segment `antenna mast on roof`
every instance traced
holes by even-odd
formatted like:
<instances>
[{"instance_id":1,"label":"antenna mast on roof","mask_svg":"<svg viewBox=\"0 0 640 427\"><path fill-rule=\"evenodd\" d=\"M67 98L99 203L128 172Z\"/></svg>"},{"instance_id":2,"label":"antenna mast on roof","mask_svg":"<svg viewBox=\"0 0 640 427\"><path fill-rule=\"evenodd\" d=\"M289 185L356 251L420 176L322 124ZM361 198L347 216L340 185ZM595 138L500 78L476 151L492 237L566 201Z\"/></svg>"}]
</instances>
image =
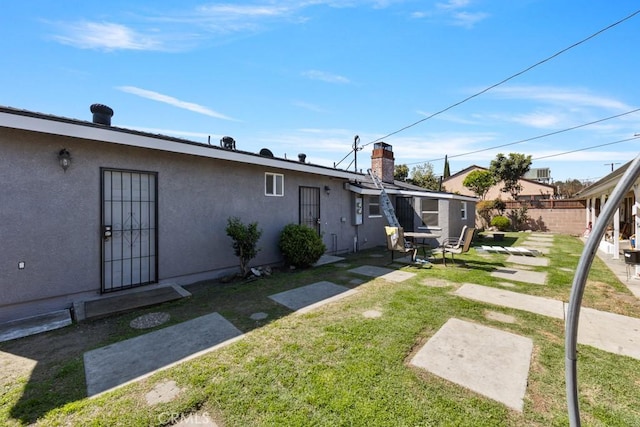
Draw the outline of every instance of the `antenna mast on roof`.
<instances>
[{"instance_id":1,"label":"antenna mast on roof","mask_svg":"<svg viewBox=\"0 0 640 427\"><path fill-rule=\"evenodd\" d=\"M360 150L362 150L362 147L358 148L358 144L360 140L360 138L357 134L356 136L355 134L353 147L354 155L354 170L357 174L357 152Z\"/></svg>"}]
</instances>

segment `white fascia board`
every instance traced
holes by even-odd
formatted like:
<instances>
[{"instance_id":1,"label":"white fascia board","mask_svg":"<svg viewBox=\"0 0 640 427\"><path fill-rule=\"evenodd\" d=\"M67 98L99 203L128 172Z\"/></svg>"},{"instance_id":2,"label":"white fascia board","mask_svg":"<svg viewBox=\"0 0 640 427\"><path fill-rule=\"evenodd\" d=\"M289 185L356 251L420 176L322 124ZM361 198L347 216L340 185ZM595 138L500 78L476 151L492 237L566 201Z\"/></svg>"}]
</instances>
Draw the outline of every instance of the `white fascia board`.
<instances>
[{"instance_id":1,"label":"white fascia board","mask_svg":"<svg viewBox=\"0 0 640 427\"><path fill-rule=\"evenodd\" d=\"M149 149L197 156L209 158L263 166L352 180L361 180L363 175L352 172L336 169L327 168L310 164L249 154L232 150L219 149L215 147L180 142L167 139L160 135L156 136L131 133L126 130L115 127L99 127L91 124L87 125L33 116L0 112L0 127L18 129L27 131L57 135L68 137Z\"/></svg>"},{"instance_id":2,"label":"white fascia board","mask_svg":"<svg viewBox=\"0 0 640 427\"><path fill-rule=\"evenodd\" d=\"M473 202L479 202L478 198L450 193L438 193L426 191L396 190L398 189L385 189L386 193L394 195L418 197L429 198L442 199L457 200ZM366 189L349 184L347 189L352 192L365 195L379 195L381 190L373 189Z\"/></svg>"}]
</instances>

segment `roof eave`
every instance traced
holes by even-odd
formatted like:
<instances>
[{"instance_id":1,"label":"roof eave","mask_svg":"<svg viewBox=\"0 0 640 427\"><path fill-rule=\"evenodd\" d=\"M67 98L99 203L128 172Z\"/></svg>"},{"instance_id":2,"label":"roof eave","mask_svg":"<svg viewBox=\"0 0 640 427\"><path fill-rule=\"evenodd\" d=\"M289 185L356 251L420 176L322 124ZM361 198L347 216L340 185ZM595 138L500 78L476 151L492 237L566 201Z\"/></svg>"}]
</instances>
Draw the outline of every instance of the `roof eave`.
<instances>
[{"instance_id":1,"label":"roof eave","mask_svg":"<svg viewBox=\"0 0 640 427\"><path fill-rule=\"evenodd\" d=\"M261 156L253 153L220 148L158 135L148 134L110 126L96 125L92 123L35 114L22 114L4 111L0 111L0 127L95 141L197 156L296 171L353 180L361 180L364 174L284 159Z\"/></svg>"}]
</instances>

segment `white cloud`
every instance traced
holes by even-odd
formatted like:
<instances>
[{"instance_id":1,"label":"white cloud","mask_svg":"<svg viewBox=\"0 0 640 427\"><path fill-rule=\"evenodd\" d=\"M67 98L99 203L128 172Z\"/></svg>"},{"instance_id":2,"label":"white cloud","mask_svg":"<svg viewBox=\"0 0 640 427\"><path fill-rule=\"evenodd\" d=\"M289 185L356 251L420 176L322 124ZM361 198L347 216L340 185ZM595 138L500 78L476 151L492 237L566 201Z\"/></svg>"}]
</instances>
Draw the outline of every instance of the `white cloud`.
<instances>
[{"instance_id":1,"label":"white cloud","mask_svg":"<svg viewBox=\"0 0 640 427\"><path fill-rule=\"evenodd\" d=\"M412 18L420 19L424 18L435 19L441 19L448 24L468 28L473 28L477 23L486 19L490 16L488 13L469 10L472 5L472 0L448 0L450 1L436 3L434 9L427 11L416 11L411 14Z\"/></svg>"},{"instance_id":2,"label":"white cloud","mask_svg":"<svg viewBox=\"0 0 640 427\"><path fill-rule=\"evenodd\" d=\"M61 43L84 49L100 49L108 51L121 49L128 50L165 50L164 42L156 35L150 34L144 34L120 24L105 22L84 22L58 24L63 33L52 37Z\"/></svg>"},{"instance_id":3,"label":"white cloud","mask_svg":"<svg viewBox=\"0 0 640 427\"><path fill-rule=\"evenodd\" d=\"M335 74L328 73L323 71L313 70L303 71L302 75L310 79L324 81L324 82L342 84L346 84L351 83L349 79L343 76Z\"/></svg>"},{"instance_id":4,"label":"white cloud","mask_svg":"<svg viewBox=\"0 0 640 427\"><path fill-rule=\"evenodd\" d=\"M511 121L523 125L531 127L540 128L547 128L545 129L557 128L563 121L564 117L561 117L557 114L548 113L542 112L535 112L528 114L523 114L517 115L510 117L509 121Z\"/></svg>"},{"instance_id":5,"label":"white cloud","mask_svg":"<svg viewBox=\"0 0 640 427\"><path fill-rule=\"evenodd\" d=\"M475 13L463 11L452 14L452 19L453 25L460 26L467 28L471 28L477 23L489 17L488 13L480 12L475 12Z\"/></svg>"},{"instance_id":6,"label":"white cloud","mask_svg":"<svg viewBox=\"0 0 640 427\"><path fill-rule=\"evenodd\" d=\"M122 86L117 88L117 89L127 93L133 94L144 98L164 103L180 108L208 116L224 120L237 121L237 120L208 108L194 103L183 101L173 97L155 92L131 86Z\"/></svg>"},{"instance_id":7,"label":"white cloud","mask_svg":"<svg viewBox=\"0 0 640 427\"><path fill-rule=\"evenodd\" d=\"M449 0L448 2L444 3L437 3L436 6L437 8L447 10L455 10L466 7L470 4L470 0Z\"/></svg>"},{"instance_id":8,"label":"white cloud","mask_svg":"<svg viewBox=\"0 0 640 427\"><path fill-rule=\"evenodd\" d=\"M492 89L490 93L507 98L514 99L535 100L555 104L560 104L566 108L585 107L593 107L620 110L630 110L634 108L618 100L593 94L586 90L582 89L557 87L543 86L505 86Z\"/></svg>"}]
</instances>

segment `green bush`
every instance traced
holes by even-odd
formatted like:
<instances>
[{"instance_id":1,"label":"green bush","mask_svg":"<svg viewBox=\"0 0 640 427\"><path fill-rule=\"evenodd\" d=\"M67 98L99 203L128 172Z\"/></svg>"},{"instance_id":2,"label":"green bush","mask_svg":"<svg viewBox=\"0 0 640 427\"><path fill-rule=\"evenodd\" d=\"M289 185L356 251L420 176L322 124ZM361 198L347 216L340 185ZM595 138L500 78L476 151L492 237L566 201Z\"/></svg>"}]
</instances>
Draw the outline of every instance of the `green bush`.
<instances>
[{"instance_id":1,"label":"green bush","mask_svg":"<svg viewBox=\"0 0 640 427\"><path fill-rule=\"evenodd\" d=\"M262 230L259 230L256 222L247 225L243 224L239 218L235 217L230 217L227 224L226 233L233 241L232 245L236 256L239 257L241 273L244 278L249 274L249 262L258 254L257 243L262 234Z\"/></svg>"},{"instance_id":2,"label":"green bush","mask_svg":"<svg viewBox=\"0 0 640 427\"><path fill-rule=\"evenodd\" d=\"M507 231L510 227L511 223L510 219L504 216L499 215L492 218L491 222L491 226L497 227L499 231Z\"/></svg>"},{"instance_id":3,"label":"green bush","mask_svg":"<svg viewBox=\"0 0 640 427\"><path fill-rule=\"evenodd\" d=\"M321 238L316 231L305 225L289 224L282 231L279 242L279 247L283 254L286 264L298 267L307 267L312 265L319 260L326 250L326 248Z\"/></svg>"}]
</instances>

